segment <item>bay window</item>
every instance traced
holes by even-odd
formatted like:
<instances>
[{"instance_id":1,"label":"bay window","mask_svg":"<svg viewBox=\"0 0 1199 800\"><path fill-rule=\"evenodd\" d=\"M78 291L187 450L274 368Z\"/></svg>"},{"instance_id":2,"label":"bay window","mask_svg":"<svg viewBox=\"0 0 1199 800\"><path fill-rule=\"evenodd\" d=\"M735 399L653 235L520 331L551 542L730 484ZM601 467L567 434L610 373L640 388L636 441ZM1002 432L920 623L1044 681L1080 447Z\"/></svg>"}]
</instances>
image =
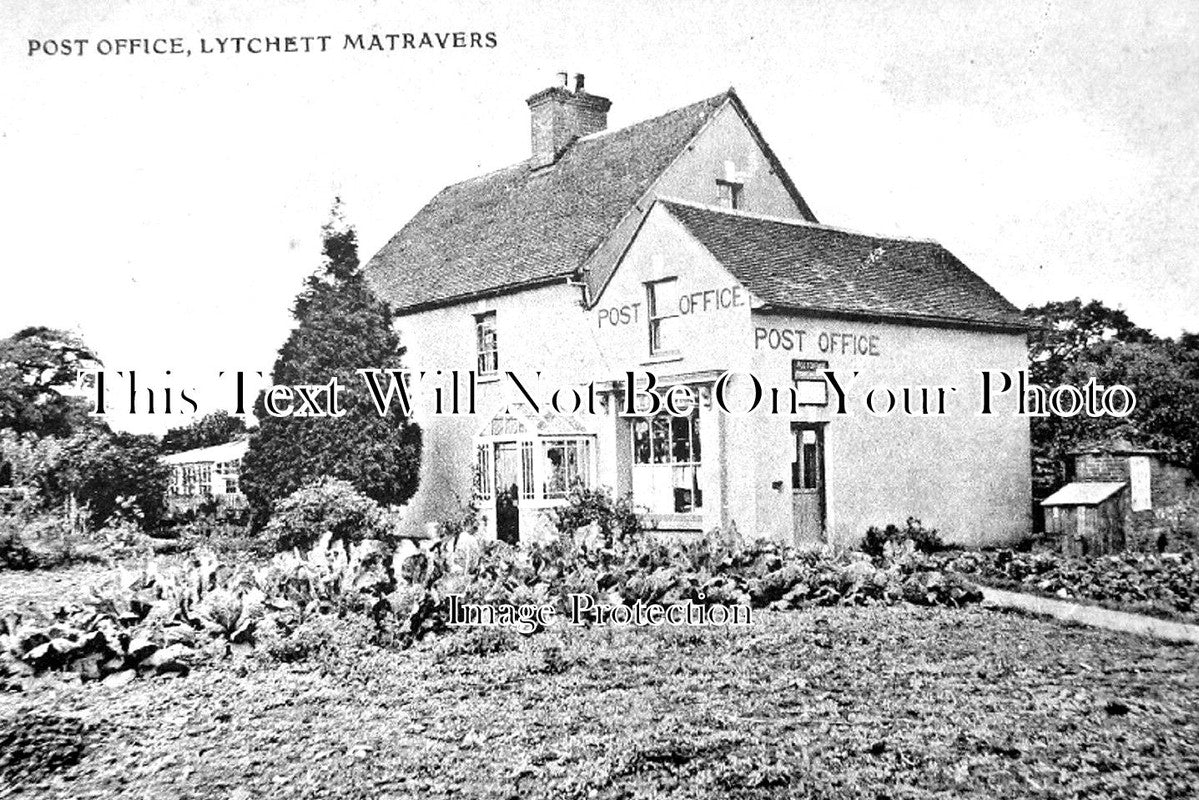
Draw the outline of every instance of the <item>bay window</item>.
<instances>
[{"instance_id":1,"label":"bay window","mask_svg":"<svg viewBox=\"0 0 1199 800\"><path fill-rule=\"evenodd\" d=\"M635 419L632 426L633 485L635 502L648 508L653 513L690 513L702 509L702 450L699 426L698 408L686 416L674 416L664 412L655 416Z\"/></svg>"}]
</instances>

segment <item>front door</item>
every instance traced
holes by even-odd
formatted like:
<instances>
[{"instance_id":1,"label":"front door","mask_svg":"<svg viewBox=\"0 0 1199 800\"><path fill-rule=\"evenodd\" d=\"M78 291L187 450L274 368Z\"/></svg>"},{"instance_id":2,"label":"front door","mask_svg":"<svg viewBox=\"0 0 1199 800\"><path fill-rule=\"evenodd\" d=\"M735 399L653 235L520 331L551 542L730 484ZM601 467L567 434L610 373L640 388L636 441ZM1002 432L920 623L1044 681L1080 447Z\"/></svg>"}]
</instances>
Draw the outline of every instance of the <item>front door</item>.
<instances>
[{"instance_id":1,"label":"front door","mask_svg":"<svg viewBox=\"0 0 1199 800\"><path fill-rule=\"evenodd\" d=\"M519 503L521 476L521 465L519 448L515 442L495 444L495 460L496 535L499 540L514 544L519 541Z\"/></svg>"},{"instance_id":2,"label":"front door","mask_svg":"<svg viewBox=\"0 0 1199 800\"><path fill-rule=\"evenodd\" d=\"M793 518L795 546L800 547L809 547L825 542L824 439L824 426L817 424L795 424L792 429L794 441L794 459L792 464Z\"/></svg>"}]
</instances>

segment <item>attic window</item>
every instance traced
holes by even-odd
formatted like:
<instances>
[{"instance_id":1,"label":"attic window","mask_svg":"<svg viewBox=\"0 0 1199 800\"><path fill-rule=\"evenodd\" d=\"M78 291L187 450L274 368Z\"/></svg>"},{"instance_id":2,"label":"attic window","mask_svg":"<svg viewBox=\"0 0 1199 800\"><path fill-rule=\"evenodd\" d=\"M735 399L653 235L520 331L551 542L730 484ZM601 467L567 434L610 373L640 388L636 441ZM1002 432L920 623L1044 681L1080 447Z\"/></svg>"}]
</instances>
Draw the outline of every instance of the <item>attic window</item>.
<instances>
[{"instance_id":1,"label":"attic window","mask_svg":"<svg viewBox=\"0 0 1199 800\"><path fill-rule=\"evenodd\" d=\"M476 315L477 365L477 375L494 375L498 370L498 352L496 328L496 313L492 311Z\"/></svg>"},{"instance_id":2,"label":"attic window","mask_svg":"<svg viewBox=\"0 0 1199 800\"><path fill-rule=\"evenodd\" d=\"M741 204L743 189L742 183L721 179L716 180L719 192L719 196L718 201L721 206L735 210L741 208Z\"/></svg>"}]
</instances>

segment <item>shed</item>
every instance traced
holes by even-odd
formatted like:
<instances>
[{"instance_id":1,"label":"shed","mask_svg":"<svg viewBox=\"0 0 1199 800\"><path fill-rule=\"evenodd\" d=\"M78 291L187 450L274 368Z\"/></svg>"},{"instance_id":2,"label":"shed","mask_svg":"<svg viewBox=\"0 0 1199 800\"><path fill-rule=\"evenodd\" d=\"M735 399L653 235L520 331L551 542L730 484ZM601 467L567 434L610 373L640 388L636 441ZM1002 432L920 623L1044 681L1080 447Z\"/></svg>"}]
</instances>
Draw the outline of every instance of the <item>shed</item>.
<instances>
[{"instance_id":1,"label":"shed","mask_svg":"<svg viewBox=\"0 0 1199 800\"><path fill-rule=\"evenodd\" d=\"M1075 556L1100 555L1122 550L1124 546L1124 526L1127 483L1122 482L1077 482L1068 484L1041 502L1045 511L1046 533L1057 540L1062 553Z\"/></svg>"}]
</instances>

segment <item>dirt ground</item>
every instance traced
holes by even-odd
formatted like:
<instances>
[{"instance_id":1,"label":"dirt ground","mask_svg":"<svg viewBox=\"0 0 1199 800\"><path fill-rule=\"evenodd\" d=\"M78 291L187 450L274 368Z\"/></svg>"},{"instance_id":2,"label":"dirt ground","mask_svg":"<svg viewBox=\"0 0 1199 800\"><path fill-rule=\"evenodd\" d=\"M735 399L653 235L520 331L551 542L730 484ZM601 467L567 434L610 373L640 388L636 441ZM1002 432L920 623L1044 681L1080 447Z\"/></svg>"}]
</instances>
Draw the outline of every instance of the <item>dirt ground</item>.
<instances>
[{"instance_id":1,"label":"dirt ground","mask_svg":"<svg viewBox=\"0 0 1199 800\"><path fill-rule=\"evenodd\" d=\"M80 715L91 725L82 761L36 783L5 787L13 796L35 798L274 798L995 797L1192 797L1199 782L1199 650L994 611L895 607L755 614L754 625L738 629L568 629L516 641L514 647L491 655L446 655L447 639L402 652L367 649L314 663L263 665L254 659L225 661L180 678L142 679L122 689L47 679L25 694L0 696L0 715L47 711ZM468 651L484 638L459 637Z\"/></svg>"},{"instance_id":2,"label":"dirt ground","mask_svg":"<svg viewBox=\"0 0 1199 800\"><path fill-rule=\"evenodd\" d=\"M81 564L61 569L28 571L12 570L0 570L0 608L12 606L20 608L29 604L52 608L61 603L66 603L84 596L92 583L103 579L109 572L109 568L99 564Z\"/></svg>"}]
</instances>

